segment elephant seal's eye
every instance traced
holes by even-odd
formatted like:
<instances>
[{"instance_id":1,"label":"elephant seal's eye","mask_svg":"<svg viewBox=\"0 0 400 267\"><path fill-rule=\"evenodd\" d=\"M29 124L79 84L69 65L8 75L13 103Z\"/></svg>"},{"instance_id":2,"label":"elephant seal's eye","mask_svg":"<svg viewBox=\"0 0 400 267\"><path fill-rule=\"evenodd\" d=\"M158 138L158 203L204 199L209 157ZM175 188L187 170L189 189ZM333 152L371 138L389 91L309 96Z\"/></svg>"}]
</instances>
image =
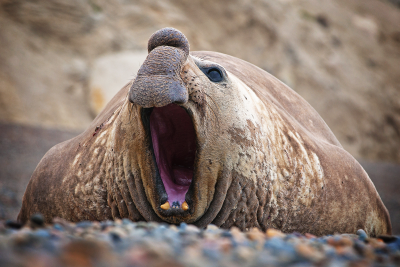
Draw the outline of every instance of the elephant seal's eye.
<instances>
[{"instance_id":1,"label":"elephant seal's eye","mask_svg":"<svg viewBox=\"0 0 400 267\"><path fill-rule=\"evenodd\" d=\"M207 70L206 74L209 79L213 82L219 82L223 80L223 76L220 70L219 69L214 67Z\"/></svg>"}]
</instances>

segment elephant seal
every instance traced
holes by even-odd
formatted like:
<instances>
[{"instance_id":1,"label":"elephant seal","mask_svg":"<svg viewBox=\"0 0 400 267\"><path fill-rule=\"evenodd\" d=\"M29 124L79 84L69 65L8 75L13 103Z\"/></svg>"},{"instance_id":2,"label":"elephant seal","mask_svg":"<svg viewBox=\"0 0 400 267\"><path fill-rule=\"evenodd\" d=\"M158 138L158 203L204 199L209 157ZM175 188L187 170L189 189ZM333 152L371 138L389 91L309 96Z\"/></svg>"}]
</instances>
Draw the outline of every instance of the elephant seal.
<instances>
[{"instance_id":1,"label":"elephant seal","mask_svg":"<svg viewBox=\"0 0 400 267\"><path fill-rule=\"evenodd\" d=\"M41 212L49 222L54 217L61 217L71 221L128 218L134 221L156 221L176 224L184 222L203 227L211 223L224 228L236 226L243 230L254 227L264 230L271 227L287 232L307 232L317 235L340 233L354 233L361 228L372 236L391 233L389 214L369 177L357 161L345 151L318 113L298 94L264 70L237 58L214 52L190 52L188 40L181 32L171 28L166 28L153 33L148 43L149 54L134 79L121 90L95 119L85 132L70 140L54 146L39 163L27 187L18 219L24 223L33 213Z\"/></svg>"}]
</instances>

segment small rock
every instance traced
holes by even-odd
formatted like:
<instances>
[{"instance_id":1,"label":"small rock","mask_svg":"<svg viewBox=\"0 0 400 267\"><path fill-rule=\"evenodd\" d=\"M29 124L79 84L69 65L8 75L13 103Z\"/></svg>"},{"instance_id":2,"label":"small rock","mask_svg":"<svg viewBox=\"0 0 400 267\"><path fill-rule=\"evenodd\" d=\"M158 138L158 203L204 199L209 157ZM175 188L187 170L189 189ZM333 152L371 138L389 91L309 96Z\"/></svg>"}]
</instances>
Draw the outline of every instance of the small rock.
<instances>
[{"instance_id":1,"label":"small rock","mask_svg":"<svg viewBox=\"0 0 400 267\"><path fill-rule=\"evenodd\" d=\"M378 25L373 18L369 17L365 17L357 15L356 15L352 18L352 22L354 26L364 34L369 38L373 40L377 40L379 35L379 27Z\"/></svg>"},{"instance_id":2,"label":"small rock","mask_svg":"<svg viewBox=\"0 0 400 267\"><path fill-rule=\"evenodd\" d=\"M254 258L254 252L251 248L247 247L238 247L236 251L238 257L243 260L249 262Z\"/></svg>"},{"instance_id":3,"label":"small rock","mask_svg":"<svg viewBox=\"0 0 400 267\"><path fill-rule=\"evenodd\" d=\"M125 218L123 219L122 220L122 224L125 225L129 225L134 223L129 219Z\"/></svg>"},{"instance_id":4,"label":"small rock","mask_svg":"<svg viewBox=\"0 0 400 267\"><path fill-rule=\"evenodd\" d=\"M220 259L220 254L217 248L216 250L215 247L206 245L208 246L204 247L203 248L203 255L208 258L214 261L218 261L219 257Z\"/></svg>"},{"instance_id":5,"label":"small rock","mask_svg":"<svg viewBox=\"0 0 400 267\"><path fill-rule=\"evenodd\" d=\"M185 231L187 227L187 224L185 223L181 223L179 227L179 229Z\"/></svg>"},{"instance_id":6,"label":"small rock","mask_svg":"<svg viewBox=\"0 0 400 267\"><path fill-rule=\"evenodd\" d=\"M34 236L42 238L48 238L52 235L49 233L50 232L44 229L39 229L33 232Z\"/></svg>"},{"instance_id":7,"label":"small rock","mask_svg":"<svg viewBox=\"0 0 400 267\"><path fill-rule=\"evenodd\" d=\"M266 235L257 228L251 228L251 230L250 231L246 233L247 237L251 240L264 240L265 236Z\"/></svg>"},{"instance_id":8,"label":"small rock","mask_svg":"<svg viewBox=\"0 0 400 267\"><path fill-rule=\"evenodd\" d=\"M368 237L368 236L364 230L362 229L358 229L360 230L356 230L358 231L356 232L359 237L359 238L361 241L365 241Z\"/></svg>"},{"instance_id":9,"label":"small rock","mask_svg":"<svg viewBox=\"0 0 400 267\"><path fill-rule=\"evenodd\" d=\"M338 247L345 246L353 246L353 242L350 238L342 236L333 236L335 237L330 237L327 239L327 243L332 246L336 248Z\"/></svg>"},{"instance_id":10,"label":"small rock","mask_svg":"<svg viewBox=\"0 0 400 267\"><path fill-rule=\"evenodd\" d=\"M72 230L74 226L74 224L65 220L66 219L58 218L54 218L53 220L53 224L57 224L61 226L66 230Z\"/></svg>"},{"instance_id":11,"label":"small rock","mask_svg":"<svg viewBox=\"0 0 400 267\"><path fill-rule=\"evenodd\" d=\"M384 240L382 241L386 243L391 243L396 241L397 239L398 241L398 237L389 235L380 235L379 234L378 239Z\"/></svg>"},{"instance_id":12,"label":"small rock","mask_svg":"<svg viewBox=\"0 0 400 267\"><path fill-rule=\"evenodd\" d=\"M159 227L159 223L157 222L148 222L147 225L147 230L151 231Z\"/></svg>"},{"instance_id":13,"label":"small rock","mask_svg":"<svg viewBox=\"0 0 400 267\"><path fill-rule=\"evenodd\" d=\"M57 223L53 225L53 229L57 230L58 231L64 231L64 228L62 227L63 226Z\"/></svg>"},{"instance_id":14,"label":"small rock","mask_svg":"<svg viewBox=\"0 0 400 267\"><path fill-rule=\"evenodd\" d=\"M304 237L305 236L298 232L293 232L292 235L297 236L295 237L300 238Z\"/></svg>"},{"instance_id":15,"label":"small rock","mask_svg":"<svg viewBox=\"0 0 400 267\"><path fill-rule=\"evenodd\" d=\"M101 226L100 222L96 221L93 221L92 224L91 228L94 230L98 231L101 230Z\"/></svg>"},{"instance_id":16,"label":"small rock","mask_svg":"<svg viewBox=\"0 0 400 267\"><path fill-rule=\"evenodd\" d=\"M284 238L286 235L279 230L271 228L268 228L266 232L266 236L269 238L277 237L282 238Z\"/></svg>"},{"instance_id":17,"label":"small rock","mask_svg":"<svg viewBox=\"0 0 400 267\"><path fill-rule=\"evenodd\" d=\"M370 238L368 241L369 246L370 245L375 249L382 249L386 247L386 244L382 241L384 240L374 238Z\"/></svg>"},{"instance_id":18,"label":"small rock","mask_svg":"<svg viewBox=\"0 0 400 267\"><path fill-rule=\"evenodd\" d=\"M110 239L115 243L118 243L122 241L122 240L121 236L117 233L113 231L109 232Z\"/></svg>"},{"instance_id":19,"label":"small rock","mask_svg":"<svg viewBox=\"0 0 400 267\"><path fill-rule=\"evenodd\" d=\"M226 238L221 238L218 242L219 247L221 252L225 253L223 254L229 254L227 253L231 252L232 247L232 243L230 239Z\"/></svg>"},{"instance_id":20,"label":"small rock","mask_svg":"<svg viewBox=\"0 0 400 267\"><path fill-rule=\"evenodd\" d=\"M195 233L199 233L201 232L199 228L197 226L189 224L188 226L187 224L186 231L188 232Z\"/></svg>"},{"instance_id":21,"label":"small rock","mask_svg":"<svg viewBox=\"0 0 400 267\"><path fill-rule=\"evenodd\" d=\"M174 225L170 225L169 228L171 230L177 232L178 230L178 228Z\"/></svg>"},{"instance_id":22,"label":"small rock","mask_svg":"<svg viewBox=\"0 0 400 267\"><path fill-rule=\"evenodd\" d=\"M354 249L359 255L364 256L365 252L364 254L366 248L366 244L362 241L358 240L355 240L353 247Z\"/></svg>"},{"instance_id":23,"label":"small rock","mask_svg":"<svg viewBox=\"0 0 400 267\"><path fill-rule=\"evenodd\" d=\"M148 227L148 226L147 222L141 221L139 222L138 222L136 227L139 228L143 228L147 229Z\"/></svg>"},{"instance_id":24,"label":"small rock","mask_svg":"<svg viewBox=\"0 0 400 267\"><path fill-rule=\"evenodd\" d=\"M221 232L221 237L232 238L233 237L231 232L228 230L223 230L222 234Z\"/></svg>"},{"instance_id":25,"label":"small rock","mask_svg":"<svg viewBox=\"0 0 400 267\"><path fill-rule=\"evenodd\" d=\"M200 248L197 246L189 246L185 248L185 255L188 256L184 258L191 259L197 259L201 257L201 248ZM194 266L196 266L195 264Z\"/></svg>"},{"instance_id":26,"label":"small rock","mask_svg":"<svg viewBox=\"0 0 400 267\"><path fill-rule=\"evenodd\" d=\"M287 243L281 238L277 236L276 236L267 240L264 245L264 248L269 249L270 249L274 252L285 249L287 247Z\"/></svg>"},{"instance_id":27,"label":"small rock","mask_svg":"<svg viewBox=\"0 0 400 267\"><path fill-rule=\"evenodd\" d=\"M321 14L317 16L316 19L316 20L322 27L327 28L329 27L329 23L327 17Z\"/></svg>"},{"instance_id":28,"label":"small rock","mask_svg":"<svg viewBox=\"0 0 400 267\"><path fill-rule=\"evenodd\" d=\"M105 230L109 227L113 226L114 225L113 221L107 220L108 221L104 221L100 222L101 228L103 231Z\"/></svg>"},{"instance_id":29,"label":"small rock","mask_svg":"<svg viewBox=\"0 0 400 267\"><path fill-rule=\"evenodd\" d=\"M309 233L306 233L305 236L307 239L311 239L318 238L316 236Z\"/></svg>"},{"instance_id":30,"label":"small rock","mask_svg":"<svg viewBox=\"0 0 400 267\"><path fill-rule=\"evenodd\" d=\"M92 226L92 222L88 221L80 221L82 222L78 222L76 225L76 227L85 229L90 227Z\"/></svg>"},{"instance_id":31,"label":"small rock","mask_svg":"<svg viewBox=\"0 0 400 267\"><path fill-rule=\"evenodd\" d=\"M16 221L8 220L7 220L5 224L6 227L14 229L18 229L17 230L22 228L23 225L20 223Z\"/></svg>"},{"instance_id":32,"label":"small rock","mask_svg":"<svg viewBox=\"0 0 400 267\"><path fill-rule=\"evenodd\" d=\"M235 240L235 242L239 243L243 243L246 239L244 233L239 230L240 229L236 227L232 227L230 231L234 240Z\"/></svg>"},{"instance_id":33,"label":"small rock","mask_svg":"<svg viewBox=\"0 0 400 267\"><path fill-rule=\"evenodd\" d=\"M338 255L345 256L348 258L352 258L350 257L356 255L355 252L355 251L352 247L346 246L339 246L337 247L336 248L336 252Z\"/></svg>"},{"instance_id":34,"label":"small rock","mask_svg":"<svg viewBox=\"0 0 400 267\"><path fill-rule=\"evenodd\" d=\"M256 243L255 247L259 250L262 248L265 241L265 234L262 232L257 228L253 228L246 234L248 238L248 239Z\"/></svg>"},{"instance_id":35,"label":"small rock","mask_svg":"<svg viewBox=\"0 0 400 267\"><path fill-rule=\"evenodd\" d=\"M206 229L206 231L217 231L221 229L215 225L211 224L209 224Z\"/></svg>"},{"instance_id":36,"label":"small rock","mask_svg":"<svg viewBox=\"0 0 400 267\"><path fill-rule=\"evenodd\" d=\"M305 258L310 260L314 262L317 262L323 260L324 256L323 254L311 246L307 244L299 244L296 248L297 253Z\"/></svg>"},{"instance_id":37,"label":"small rock","mask_svg":"<svg viewBox=\"0 0 400 267\"><path fill-rule=\"evenodd\" d=\"M37 213L33 215L32 215L30 219L31 225L34 227L43 227L44 225L44 218L42 214L38 213Z\"/></svg>"},{"instance_id":38,"label":"small rock","mask_svg":"<svg viewBox=\"0 0 400 267\"><path fill-rule=\"evenodd\" d=\"M352 239L351 239L347 237L344 237L341 239L339 244L343 246L353 246L353 242Z\"/></svg>"}]
</instances>

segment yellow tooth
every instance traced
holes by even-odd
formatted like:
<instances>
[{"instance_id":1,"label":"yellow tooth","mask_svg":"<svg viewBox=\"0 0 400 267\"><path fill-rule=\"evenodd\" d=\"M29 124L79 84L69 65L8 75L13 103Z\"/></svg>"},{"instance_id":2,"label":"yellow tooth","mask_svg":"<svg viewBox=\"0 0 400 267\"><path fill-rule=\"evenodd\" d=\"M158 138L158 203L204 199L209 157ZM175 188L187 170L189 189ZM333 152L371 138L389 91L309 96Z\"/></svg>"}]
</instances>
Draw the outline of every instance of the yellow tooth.
<instances>
[{"instance_id":1,"label":"yellow tooth","mask_svg":"<svg viewBox=\"0 0 400 267\"><path fill-rule=\"evenodd\" d=\"M182 203L182 209L185 211L189 209L189 207L186 201Z\"/></svg>"},{"instance_id":2,"label":"yellow tooth","mask_svg":"<svg viewBox=\"0 0 400 267\"><path fill-rule=\"evenodd\" d=\"M160 205L161 209L166 210L170 209L170 205L168 201L166 202L162 205L161 206Z\"/></svg>"}]
</instances>

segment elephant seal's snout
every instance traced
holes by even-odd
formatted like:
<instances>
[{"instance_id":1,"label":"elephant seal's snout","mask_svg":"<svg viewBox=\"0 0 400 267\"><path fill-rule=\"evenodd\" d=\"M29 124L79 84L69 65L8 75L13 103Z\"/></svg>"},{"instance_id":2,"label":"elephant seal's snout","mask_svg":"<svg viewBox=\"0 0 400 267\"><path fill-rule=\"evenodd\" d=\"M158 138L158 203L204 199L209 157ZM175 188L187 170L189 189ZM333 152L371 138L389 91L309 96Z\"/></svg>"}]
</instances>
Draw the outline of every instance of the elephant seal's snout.
<instances>
[{"instance_id":1,"label":"elephant seal's snout","mask_svg":"<svg viewBox=\"0 0 400 267\"><path fill-rule=\"evenodd\" d=\"M188 102L188 93L180 74L182 67L186 60L189 54L189 44L187 38L178 30L171 28L165 28L158 31L151 36L148 43L148 50L149 54L140 69L130 89L129 96L129 100L133 103L145 108L165 106L172 103L182 104Z\"/></svg>"}]
</instances>

